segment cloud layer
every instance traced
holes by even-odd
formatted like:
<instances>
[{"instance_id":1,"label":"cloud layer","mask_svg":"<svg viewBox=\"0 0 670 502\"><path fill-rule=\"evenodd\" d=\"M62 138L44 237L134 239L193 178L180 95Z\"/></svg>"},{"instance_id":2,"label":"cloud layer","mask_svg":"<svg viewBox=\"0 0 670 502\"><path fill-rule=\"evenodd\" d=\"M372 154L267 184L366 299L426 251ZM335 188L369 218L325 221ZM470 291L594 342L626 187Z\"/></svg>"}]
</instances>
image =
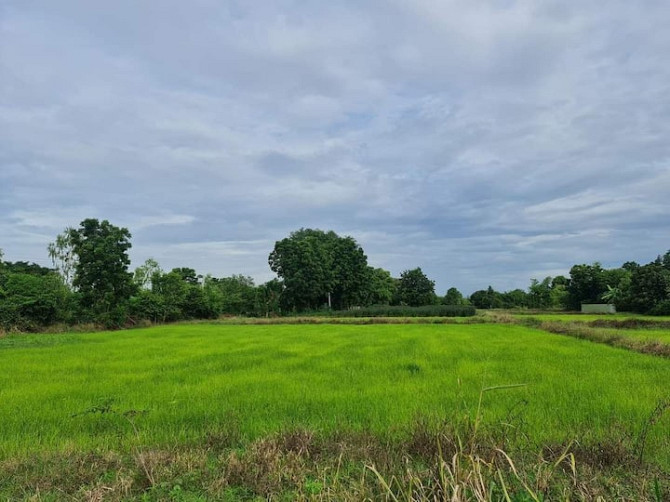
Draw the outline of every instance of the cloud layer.
<instances>
[{"instance_id":1,"label":"cloud layer","mask_svg":"<svg viewBox=\"0 0 670 502\"><path fill-rule=\"evenodd\" d=\"M370 263L397 273L420 265L436 282L440 293L454 285L468 293L491 284L500 290L527 286L530 278L566 273L572 264L599 260L612 267L633 258L644 263L670 247L670 30L670 6L664 1L625 2L557 1L470 0L365 2L278 1L265 5L239 1L119 1L105 8L89 1L7 1L0 13L0 246L9 260L26 259L46 264L46 246L62 229L87 217L105 218L132 231L134 264L152 255L166 268L187 265L218 276L243 273L262 281L272 277L266 261L274 242L301 227L316 227L354 236L368 253Z\"/></svg>"}]
</instances>

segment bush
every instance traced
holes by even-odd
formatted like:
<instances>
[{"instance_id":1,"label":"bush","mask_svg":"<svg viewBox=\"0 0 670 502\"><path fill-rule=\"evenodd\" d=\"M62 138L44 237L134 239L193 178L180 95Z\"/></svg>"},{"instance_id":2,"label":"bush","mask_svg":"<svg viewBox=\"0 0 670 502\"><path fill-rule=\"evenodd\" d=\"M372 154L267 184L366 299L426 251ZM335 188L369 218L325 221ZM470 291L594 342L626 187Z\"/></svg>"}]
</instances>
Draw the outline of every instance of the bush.
<instances>
[{"instance_id":1,"label":"bush","mask_svg":"<svg viewBox=\"0 0 670 502\"><path fill-rule=\"evenodd\" d=\"M7 330L12 329L22 331L36 331L42 326L68 320L69 314L70 293L56 274L34 275L19 273L12 273L4 277L4 291L0 301L0 326Z\"/></svg>"},{"instance_id":2,"label":"bush","mask_svg":"<svg viewBox=\"0 0 670 502\"><path fill-rule=\"evenodd\" d=\"M653 315L664 316L670 316L670 300L665 300L656 304L647 314Z\"/></svg>"},{"instance_id":3,"label":"bush","mask_svg":"<svg viewBox=\"0 0 670 502\"><path fill-rule=\"evenodd\" d=\"M329 311L322 314L337 317L465 317L474 316L476 312L475 308L470 305L427 305L418 307L404 306L373 306L352 310Z\"/></svg>"}]
</instances>

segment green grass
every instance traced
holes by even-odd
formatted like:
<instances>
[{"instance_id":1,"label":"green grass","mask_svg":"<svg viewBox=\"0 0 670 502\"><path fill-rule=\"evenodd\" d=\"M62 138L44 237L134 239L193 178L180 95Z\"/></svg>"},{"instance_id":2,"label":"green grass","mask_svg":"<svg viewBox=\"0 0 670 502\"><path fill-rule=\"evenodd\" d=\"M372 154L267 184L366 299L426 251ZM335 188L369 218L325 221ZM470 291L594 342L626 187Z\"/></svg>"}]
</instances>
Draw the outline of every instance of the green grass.
<instances>
[{"instance_id":1,"label":"green grass","mask_svg":"<svg viewBox=\"0 0 670 502\"><path fill-rule=\"evenodd\" d=\"M598 320L622 320L633 319L653 321L670 321L670 316L652 316L630 313L602 314L559 313L543 314L530 313L526 314L514 313L512 317L522 320L531 317L541 321L585 322L590 322Z\"/></svg>"},{"instance_id":2,"label":"green grass","mask_svg":"<svg viewBox=\"0 0 670 502\"><path fill-rule=\"evenodd\" d=\"M254 439L282 429L303 427L326 434L342 430L369 431L379 435L399 433L419 416L436 418L474 417L482 387L525 383L522 387L485 392L481 417L489 424L512 421L538 443L555 443L574 439L610 437L614 432L636 436L658 402L669 397L670 364L667 360L514 325L368 325L243 326L194 324L87 334L10 336L0 339L0 460L47 451L127 450L134 442L165 446L187 444L234 425L244 438ZM670 417L665 416L652 428L647 449L648 457L661 465L670 467ZM130 419L137 425L138 438L128 420L119 414L129 410L146 411ZM109 406L118 413L82 413L93 408Z\"/></svg>"},{"instance_id":3,"label":"green grass","mask_svg":"<svg viewBox=\"0 0 670 502\"><path fill-rule=\"evenodd\" d=\"M636 340L651 341L657 341L666 344L670 344L670 330L666 329L647 328L643 329L622 329L598 328L603 332L624 337L632 338Z\"/></svg>"}]
</instances>

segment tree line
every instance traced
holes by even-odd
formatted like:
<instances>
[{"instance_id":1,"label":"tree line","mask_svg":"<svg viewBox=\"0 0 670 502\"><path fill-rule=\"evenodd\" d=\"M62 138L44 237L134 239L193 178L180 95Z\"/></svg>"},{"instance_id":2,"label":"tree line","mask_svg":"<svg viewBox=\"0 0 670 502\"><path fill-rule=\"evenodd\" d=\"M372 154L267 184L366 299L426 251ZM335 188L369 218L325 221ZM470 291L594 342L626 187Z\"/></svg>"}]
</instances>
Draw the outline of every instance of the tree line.
<instances>
[{"instance_id":1,"label":"tree line","mask_svg":"<svg viewBox=\"0 0 670 502\"><path fill-rule=\"evenodd\" d=\"M372 306L387 306L472 305L478 308L558 308L578 310L581 303L612 302L620 309L647 313L670 314L670 251L646 266L628 262L616 269L605 269L599 264L573 266L568 277L548 277L541 281L533 279L527 291L519 289L500 293L490 286L466 298L455 288L450 288L443 297L435 294L435 284L419 267L405 270L395 279L389 271L369 265L363 249L353 238L315 229L299 229L276 243L268 258L269 267L278 277L257 286L251 277L240 275L219 278L200 274L187 266L164 271L155 260L149 259L131 272L128 253L132 237L128 229L114 226L106 220L86 219L77 228L67 227L47 248L53 269L32 263L4 261L0 250L0 328L30 331L56 323L92 323L108 327L131 325L142 321L167 322L180 320L217 318L223 315L274 316L323 310L339 311Z\"/></svg>"},{"instance_id":2,"label":"tree line","mask_svg":"<svg viewBox=\"0 0 670 502\"><path fill-rule=\"evenodd\" d=\"M568 276L547 277L541 281L533 279L528 291L517 289L501 293L496 291L490 286L485 290L475 291L469 299L476 308L515 308L580 310L582 304L605 303L612 304L620 311L657 315L670 315L670 250L646 265L641 265L633 261L625 262L621 267L606 269L599 263L573 265Z\"/></svg>"}]
</instances>

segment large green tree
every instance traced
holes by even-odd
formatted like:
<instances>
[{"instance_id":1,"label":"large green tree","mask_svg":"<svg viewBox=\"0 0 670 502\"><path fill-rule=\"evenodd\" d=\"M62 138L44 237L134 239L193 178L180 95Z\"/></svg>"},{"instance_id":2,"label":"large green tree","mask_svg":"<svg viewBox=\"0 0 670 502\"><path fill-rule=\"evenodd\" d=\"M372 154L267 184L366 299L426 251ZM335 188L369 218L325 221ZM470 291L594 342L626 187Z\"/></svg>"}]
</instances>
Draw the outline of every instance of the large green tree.
<instances>
[{"instance_id":1,"label":"large green tree","mask_svg":"<svg viewBox=\"0 0 670 502\"><path fill-rule=\"evenodd\" d=\"M364 297L368 275L367 258L362 249L352 237L341 237L332 231L326 232L316 229L301 229L292 233L286 238L276 242L273 250L269 256L269 267L283 280L284 288L281 299L283 308L290 310L316 309L328 304L337 309L347 308L360 303Z\"/></svg>"},{"instance_id":2,"label":"large green tree","mask_svg":"<svg viewBox=\"0 0 670 502\"><path fill-rule=\"evenodd\" d=\"M396 294L397 284L397 280L392 277L389 271L379 268L368 267L368 275L367 284L363 304L366 305L389 305Z\"/></svg>"},{"instance_id":3,"label":"large green tree","mask_svg":"<svg viewBox=\"0 0 670 502\"><path fill-rule=\"evenodd\" d=\"M430 305L436 303L436 298L434 289L435 283L427 277L420 267L403 271L398 284L398 296L401 303L405 305L412 306Z\"/></svg>"},{"instance_id":4,"label":"large green tree","mask_svg":"<svg viewBox=\"0 0 670 502\"><path fill-rule=\"evenodd\" d=\"M450 287L443 298L441 303L447 305L463 305L467 303L461 292L455 287Z\"/></svg>"},{"instance_id":5,"label":"large green tree","mask_svg":"<svg viewBox=\"0 0 670 502\"><path fill-rule=\"evenodd\" d=\"M631 277L630 292L632 306L635 311L644 312L652 311L659 303L669 301L670 299L670 271L657 261L637 268L634 270Z\"/></svg>"},{"instance_id":6,"label":"large green tree","mask_svg":"<svg viewBox=\"0 0 670 502\"><path fill-rule=\"evenodd\" d=\"M111 324L117 324L123 321L124 316L123 307L135 289L132 274L127 271L130 263L128 251L131 247L131 235L128 229L114 226L108 220L86 219L80 223L79 228L65 230L76 259L75 273L72 284L79 296L81 306L94 315L97 320Z\"/></svg>"},{"instance_id":7,"label":"large green tree","mask_svg":"<svg viewBox=\"0 0 670 502\"><path fill-rule=\"evenodd\" d=\"M607 292L607 284L605 274L601 264L597 262L591 265L585 264L574 265L570 271L570 280L567 288L568 292L567 305L570 310L581 310L581 303L598 303L602 302L602 295Z\"/></svg>"}]
</instances>

